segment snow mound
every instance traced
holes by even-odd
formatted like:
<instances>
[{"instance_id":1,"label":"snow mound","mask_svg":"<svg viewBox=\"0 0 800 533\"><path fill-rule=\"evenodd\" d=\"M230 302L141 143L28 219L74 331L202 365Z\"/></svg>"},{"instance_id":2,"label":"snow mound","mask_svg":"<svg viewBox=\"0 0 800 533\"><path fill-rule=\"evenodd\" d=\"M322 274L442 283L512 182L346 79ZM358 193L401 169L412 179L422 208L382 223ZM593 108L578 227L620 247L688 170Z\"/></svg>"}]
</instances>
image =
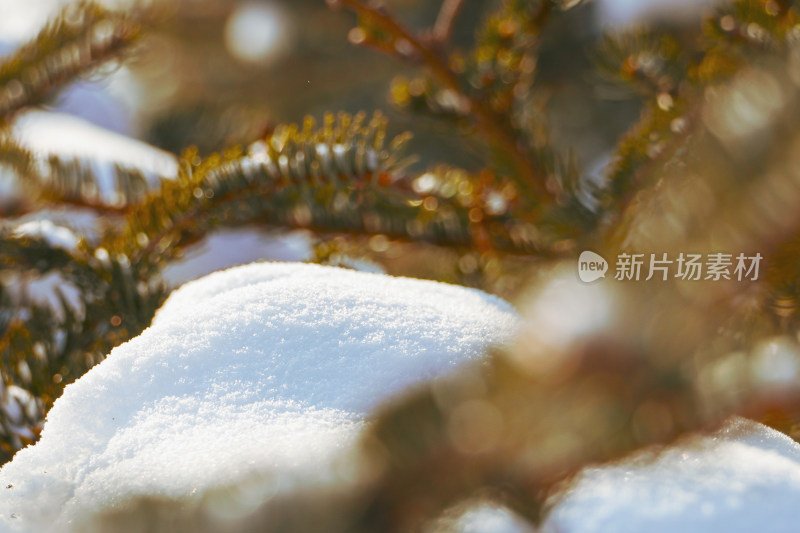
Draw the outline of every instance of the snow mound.
<instances>
[{"instance_id":1,"label":"snow mound","mask_svg":"<svg viewBox=\"0 0 800 533\"><path fill-rule=\"evenodd\" d=\"M326 464L343 453L360 432L370 411L390 396L449 372L460 364L480 357L486 346L507 341L519 324L515 311L504 301L476 290L427 281L407 279L304 264L259 263L223 271L189 283L174 292L156 316L152 326L136 338L114 349L106 360L68 387L48 415L40 442L21 451L0 472L0 531L66 531L88 513L113 507L137 495L185 496L230 483L255 472L320 478Z\"/></svg>"},{"instance_id":2,"label":"snow mound","mask_svg":"<svg viewBox=\"0 0 800 533\"><path fill-rule=\"evenodd\" d=\"M735 419L713 437L697 437L657 454L642 454L616 465L584 470L555 506L543 528L543 533L703 533L713 532L738 533L792 533L798 531L800 516L800 446L790 438L758 423L742 419Z\"/></svg>"}]
</instances>

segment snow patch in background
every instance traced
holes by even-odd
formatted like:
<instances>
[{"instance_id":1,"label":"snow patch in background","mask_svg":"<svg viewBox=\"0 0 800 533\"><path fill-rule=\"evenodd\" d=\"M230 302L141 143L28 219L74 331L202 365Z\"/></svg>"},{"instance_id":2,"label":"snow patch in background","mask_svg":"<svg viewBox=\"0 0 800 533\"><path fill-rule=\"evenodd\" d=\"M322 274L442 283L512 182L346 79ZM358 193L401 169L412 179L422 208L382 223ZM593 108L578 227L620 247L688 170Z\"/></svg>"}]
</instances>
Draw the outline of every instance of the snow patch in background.
<instances>
[{"instance_id":1,"label":"snow patch in background","mask_svg":"<svg viewBox=\"0 0 800 533\"><path fill-rule=\"evenodd\" d=\"M455 533L535 533L533 527L518 515L507 509L490 503L482 503L468 509L456 519L447 531Z\"/></svg>"},{"instance_id":2,"label":"snow patch in background","mask_svg":"<svg viewBox=\"0 0 800 533\"><path fill-rule=\"evenodd\" d=\"M140 129L137 118L142 104L141 85L128 68L120 67L102 79L77 81L64 90L53 102L53 110L81 118L101 128L123 135L136 135Z\"/></svg>"},{"instance_id":3,"label":"snow patch in background","mask_svg":"<svg viewBox=\"0 0 800 533\"><path fill-rule=\"evenodd\" d=\"M738 533L794 533L800 523L800 446L789 437L755 422L735 418L715 436L692 438L659 454L643 453L612 466L584 469L556 505L543 526L543 533L704 533L713 532Z\"/></svg>"},{"instance_id":4,"label":"snow patch in background","mask_svg":"<svg viewBox=\"0 0 800 533\"><path fill-rule=\"evenodd\" d=\"M40 238L44 240L52 247L59 247L67 251L75 251L80 241L73 231L63 226L54 224L51 220L43 219L38 219L22 223L14 228L14 234L18 236L23 236L31 238Z\"/></svg>"},{"instance_id":5,"label":"snow patch in background","mask_svg":"<svg viewBox=\"0 0 800 533\"><path fill-rule=\"evenodd\" d=\"M3 496L0 500L0 531L34 532L70 530L70 522L138 495L184 496L232 483L252 473L270 474L282 480L316 482L332 473L325 468L347 451L372 411L378 404L418 383L447 374L460 365L480 357L487 345L505 342L518 326L518 316L510 305L497 298L475 290L433 282L384 276L306 264L261 263L227 270L184 285L169 298L150 327L138 337L114 349L106 360L66 389L48 415L40 442L21 451L0 472Z\"/></svg>"},{"instance_id":6,"label":"snow patch in background","mask_svg":"<svg viewBox=\"0 0 800 533\"><path fill-rule=\"evenodd\" d=\"M8 221L14 224L22 225L35 222L45 224L50 223L57 227L63 227L77 238L79 236L90 241L96 241L99 237L99 215L93 210L64 206L51 206L36 211Z\"/></svg>"},{"instance_id":7,"label":"snow patch in background","mask_svg":"<svg viewBox=\"0 0 800 533\"><path fill-rule=\"evenodd\" d=\"M108 168L103 174L112 174L114 164L138 170L148 176L176 177L178 165L175 157L169 153L141 142L96 126L85 120L66 114L37 111L29 111L14 122L13 136L21 146L40 156L52 154L65 158L76 158L90 160L96 173L100 164Z\"/></svg>"},{"instance_id":8,"label":"snow patch in background","mask_svg":"<svg viewBox=\"0 0 800 533\"><path fill-rule=\"evenodd\" d=\"M198 244L189 248L181 260L170 263L162 272L163 279L171 286L176 286L216 271L260 260L287 261L306 261L312 258L312 246L309 234L304 231L282 232L268 232L258 228L243 228L239 229L224 229L211 234Z\"/></svg>"},{"instance_id":9,"label":"snow patch in background","mask_svg":"<svg viewBox=\"0 0 800 533\"><path fill-rule=\"evenodd\" d=\"M600 20L603 25L618 27L650 21L679 21L699 20L699 15L705 10L721 3L721 0L600 0L598 3Z\"/></svg>"},{"instance_id":10,"label":"snow patch in background","mask_svg":"<svg viewBox=\"0 0 800 533\"><path fill-rule=\"evenodd\" d=\"M0 35L5 40L17 44L21 44L35 37L49 19L58 13L60 9L75 0L0 0ZM146 3L142 0L94 0L109 9L125 9L137 4Z\"/></svg>"}]
</instances>

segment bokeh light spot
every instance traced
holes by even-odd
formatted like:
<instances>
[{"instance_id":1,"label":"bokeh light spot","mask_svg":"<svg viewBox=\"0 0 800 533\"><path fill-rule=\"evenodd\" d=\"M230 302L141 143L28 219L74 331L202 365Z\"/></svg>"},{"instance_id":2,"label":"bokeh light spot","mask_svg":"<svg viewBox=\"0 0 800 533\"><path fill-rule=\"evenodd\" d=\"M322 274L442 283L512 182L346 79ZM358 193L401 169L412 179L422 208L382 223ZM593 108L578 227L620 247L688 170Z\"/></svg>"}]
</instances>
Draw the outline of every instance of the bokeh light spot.
<instances>
[{"instance_id":1,"label":"bokeh light spot","mask_svg":"<svg viewBox=\"0 0 800 533\"><path fill-rule=\"evenodd\" d=\"M225 38L226 46L231 55L241 61L251 63L266 64L279 58L288 50L291 40L289 19L277 4L262 2L245 2L238 5L233 11L226 22L225 31Z\"/></svg>"}]
</instances>

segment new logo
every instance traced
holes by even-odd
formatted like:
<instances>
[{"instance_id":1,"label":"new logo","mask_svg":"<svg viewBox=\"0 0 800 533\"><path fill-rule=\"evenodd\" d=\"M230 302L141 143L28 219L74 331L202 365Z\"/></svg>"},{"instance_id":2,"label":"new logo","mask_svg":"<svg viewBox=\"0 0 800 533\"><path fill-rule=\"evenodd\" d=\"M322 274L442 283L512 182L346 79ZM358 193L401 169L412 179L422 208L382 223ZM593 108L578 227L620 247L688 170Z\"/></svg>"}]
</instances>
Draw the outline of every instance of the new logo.
<instances>
[{"instance_id":1,"label":"new logo","mask_svg":"<svg viewBox=\"0 0 800 533\"><path fill-rule=\"evenodd\" d=\"M605 278L605 275L608 269L608 263L603 257L591 251L585 251L580 254L578 265L578 274L581 281L589 283L601 278Z\"/></svg>"}]
</instances>

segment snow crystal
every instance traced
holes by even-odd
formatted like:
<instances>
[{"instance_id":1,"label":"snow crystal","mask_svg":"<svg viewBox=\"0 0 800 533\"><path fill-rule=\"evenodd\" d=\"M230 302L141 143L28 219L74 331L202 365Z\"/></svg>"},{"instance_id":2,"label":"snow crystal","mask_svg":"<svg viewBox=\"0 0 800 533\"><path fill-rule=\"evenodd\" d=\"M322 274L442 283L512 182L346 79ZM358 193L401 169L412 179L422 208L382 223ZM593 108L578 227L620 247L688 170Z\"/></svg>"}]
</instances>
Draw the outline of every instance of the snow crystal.
<instances>
[{"instance_id":1,"label":"snow crystal","mask_svg":"<svg viewBox=\"0 0 800 533\"><path fill-rule=\"evenodd\" d=\"M784 435L757 423L735 418L721 431L713 437L697 437L657 454L641 454L613 466L585 469L554 508L543 528L543 533L704 533L715 531L730 533L791 533L797 531L800 513L800 445Z\"/></svg>"},{"instance_id":2,"label":"snow crystal","mask_svg":"<svg viewBox=\"0 0 800 533\"><path fill-rule=\"evenodd\" d=\"M233 482L254 472L291 475L291 479L318 479L326 464L343 454L358 435L371 409L416 384L441 376L458 365L477 358L488 345L507 341L518 325L517 315L506 302L475 290L437 283L302 264L263 263L230 269L184 285L169 298L150 327L138 337L114 349L106 360L67 388L49 412L39 444L23 449L0 472L0 488L9 486L0 502L0 531L62 531L96 509L112 507L136 495L184 496Z\"/></svg>"}]
</instances>

